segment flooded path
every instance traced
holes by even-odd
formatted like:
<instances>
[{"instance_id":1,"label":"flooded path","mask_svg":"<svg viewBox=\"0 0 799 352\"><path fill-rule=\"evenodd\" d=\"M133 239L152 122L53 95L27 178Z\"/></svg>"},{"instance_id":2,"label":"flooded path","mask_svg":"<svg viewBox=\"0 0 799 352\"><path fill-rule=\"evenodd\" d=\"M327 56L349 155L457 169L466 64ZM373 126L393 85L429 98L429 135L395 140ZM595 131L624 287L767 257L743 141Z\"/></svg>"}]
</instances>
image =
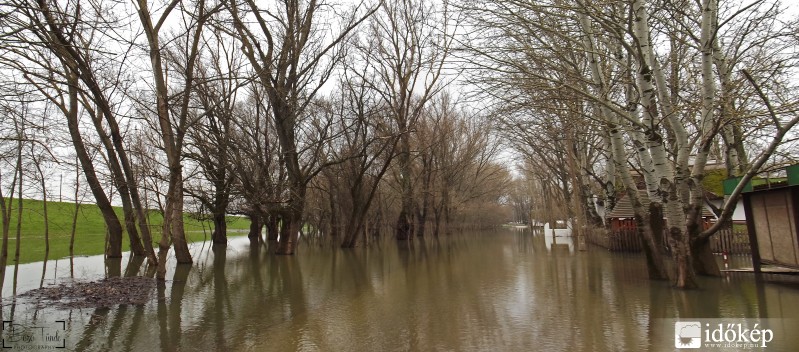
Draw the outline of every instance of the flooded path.
<instances>
[{"instance_id":1,"label":"flooded path","mask_svg":"<svg viewBox=\"0 0 799 352\"><path fill-rule=\"evenodd\" d=\"M416 240L411 246L386 239L369 247L343 251L325 244L303 244L296 256L272 256L262 247L251 248L247 237L233 238L225 250L194 244L195 266L171 266L166 283L158 285L147 304L83 309L38 308L26 299L11 300L13 287L11 266L3 293L2 319L28 325L64 321L64 341L69 349L130 351L151 350L319 351L494 350L603 351L674 350L673 318L772 318L780 322L799 317L799 286L758 282L752 274L731 274L721 279L701 279L702 290L673 291L666 282L647 281L644 257L634 254L613 254L599 248L575 253L567 238L548 238L525 231L502 231ZM42 263L21 264L16 293L68 281L71 275L84 280L129 275L143 271L143 264L124 259L107 267L101 256L76 258L71 268L68 258L50 262L42 279ZM799 336L780 336L782 346L798 346Z\"/></svg>"}]
</instances>

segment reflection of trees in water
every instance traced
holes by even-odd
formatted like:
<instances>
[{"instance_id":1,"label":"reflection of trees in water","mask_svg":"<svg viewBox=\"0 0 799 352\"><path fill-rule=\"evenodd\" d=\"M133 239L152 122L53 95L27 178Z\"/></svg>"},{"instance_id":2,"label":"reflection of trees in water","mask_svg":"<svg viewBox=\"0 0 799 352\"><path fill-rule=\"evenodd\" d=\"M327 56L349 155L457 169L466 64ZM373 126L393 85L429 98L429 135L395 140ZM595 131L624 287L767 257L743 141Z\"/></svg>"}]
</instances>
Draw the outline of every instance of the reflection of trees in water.
<instances>
[{"instance_id":1,"label":"reflection of trees in water","mask_svg":"<svg viewBox=\"0 0 799 352\"><path fill-rule=\"evenodd\" d=\"M213 315L214 326L209 332L214 335L214 346L221 351L227 350L224 336L225 330L225 316L224 307L231 305L228 293L228 285L226 281L225 268L226 261L227 247L220 245L214 245L213 250L214 255L213 274L213 286L214 290ZM259 248L256 237L256 242L253 248Z\"/></svg>"},{"instance_id":2,"label":"reflection of trees in water","mask_svg":"<svg viewBox=\"0 0 799 352\"><path fill-rule=\"evenodd\" d=\"M141 270L141 268L144 262L145 258L144 256L130 256L124 274L125 277L131 277L138 276Z\"/></svg>"},{"instance_id":3,"label":"reflection of trees in water","mask_svg":"<svg viewBox=\"0 0 799 352\"><path fill-rule=\"evenodd\" d=\"M246 258L230 260L224 248L214 249L213 265L206 270L197 270L192 276L193 285L172 286L168 311L161 302L167 299L166 294L159 294L158 313L160 325L168 325L169 329L161 329L162 349L169 350L179 346L174 343L190 341L193 346L213 346L218 350L227 350L230 345L262 335L274 324L298 323L309 314L305 306L301 271L296 257L268 255L259 250L251 250ZM191 307L191 311L184 315L179 307ZM181 316L195 318L188 322L181 322ZM175 334L182 324L184 328L179 335ZM269 268L265 272L262 267Z\"/></svg>"},{"instance_id":4,"label":"reflection of trees in water","mask_svg":"<svg viewBox=\"0 0 799 352\"><path fill-rule=\"evenodd\" d=\"M76 329L84 329L77 350L151 349L158 343L161 350L190 349L201 346L215 350L232 350L247 342L252 349L268 343L271 348L293 350L312 347L325 350L358 341L380 345L399 343L407 349L425 349L440 346L455 350L481 349L490 346L524 346L534 342L569 350L636 350L647 346L655 338L653 329L657 319L679 316L767 316L766 299L771 305L771 317L789 315L797 309L773 304L780 291L771 285L758 286L746 276L731 277L729 282L703 285L702 291L686 291L683 296L675 296L668 282L649 282L641 254L611 254L604 251L572 252L549 251L543 236L523 232L510 235L492 234L443 237L397 243L389 238L389 247L370 246L331 253L327 246L305 247L301 256L270 256L262 245L246 248L238 255L236 246L214 248L206 254L214 256L198 262L191 270L175 270L174 278L158 287L157 300L143 307L132 306L96 311L83 327L79 318ZM130 261L124 274L139 272L142 264Z\"/></svg>"}]
</instances>

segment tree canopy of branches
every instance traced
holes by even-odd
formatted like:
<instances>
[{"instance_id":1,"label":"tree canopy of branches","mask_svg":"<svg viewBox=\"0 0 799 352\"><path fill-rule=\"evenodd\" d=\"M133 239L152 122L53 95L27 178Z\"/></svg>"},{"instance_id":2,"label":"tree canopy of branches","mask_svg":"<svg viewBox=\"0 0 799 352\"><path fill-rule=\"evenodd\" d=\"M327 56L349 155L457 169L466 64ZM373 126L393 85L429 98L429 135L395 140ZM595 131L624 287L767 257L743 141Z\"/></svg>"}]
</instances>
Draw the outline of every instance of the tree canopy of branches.
<instances>
[{"instance_id":1,"label":"tree canopy of branches","mask_svg":"<svg viewBox=\"0 0 799 352\"><path fill-rule=\"evenodd\" d=\"M145 255L163 280L170 248L180 265L193 262L182 218L189 208L213 223L212 241L218 246L227 243L226 215L244 215L250 219L253 245L262 244L262 229L267 228L266 242L274 245L278 254L294 254L301 235L326 236L345 249L367 242L390 226L397 240L448 232L461 226L493 226L508 220L507 191L511 173L497 161L501 145L491 133L492 121L451 97L445 72L457 27L451 23L454 14L447 5L405 0L339 4L310 0L264 3L247 0L189 0L113 2L90 0L9 1L0 5L0 85L10 88L3 93L2 165L0 191L20 198L35 182L44 199L48 198L46 162L81 169L73 185L88 188L103 216L110 239L105 254L110 258L121 257L123 236L127 234L133 255ZM3 197L4 249L13 211ZM151 213L164 217L158 238L152 237ZM123 206L122 218L113 209L117 204ZM33 166L30 170L20 167L28 159ZM66 128L39 132L52 125Z\"/></svg>"},{"instance_id":2,"label":"tree canopy of branches","mask_svg":"<svg viewBox=\"0 0 799 352\"><path fill-rule=\"evenodd\" d=\"M458 2L458 6L468 15L471 32L463 42L474 74L472 80L482 87L480 92L501 107L506 134L526 153L542 149L541 141L568 141L578 153L567 152L563 161L536 154L527 157L537 167L570 170L573 190L585 183L579 178L591 175L603 186L608 204L615 204L616 188L624 189L634 206L638 228L644 243L652 278L671 278L678 288L696 288L695 273L715 275L719 272L709 248L708 240L730 217L744 184L768 165L784 163L793 140L790 130L797 124L795 86L791 79L796 62L796 18L789 18L778 1L756 1L745 4L705 0L700 2L632 0L612 3L589 1L566 3L559 1ZM709 162L722 161L729 176L742 176L741 184L726 201L716 225L704 230L701 215L705 195L703 181ZM666 220L667 243L676 266L673 273L666 272L661 253L662 246L652 228L660 222L660 208ZM631 167L640 174L652 205L648 210L642 206ZM599 163L576 161L570 154L598 158ZM587 204L585 200L573 204Z\"/></svg>"}]
</instances>

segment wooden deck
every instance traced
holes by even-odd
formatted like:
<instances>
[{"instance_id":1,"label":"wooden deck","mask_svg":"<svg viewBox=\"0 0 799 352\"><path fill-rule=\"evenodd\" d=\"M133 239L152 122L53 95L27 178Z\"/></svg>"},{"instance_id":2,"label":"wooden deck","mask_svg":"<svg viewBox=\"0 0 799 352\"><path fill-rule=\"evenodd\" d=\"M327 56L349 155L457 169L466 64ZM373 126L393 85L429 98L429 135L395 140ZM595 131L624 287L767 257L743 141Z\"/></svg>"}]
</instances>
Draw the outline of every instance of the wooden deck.
<instances>
[{"instance_id":1,"label":"wooden deck","mask_svg":"<svg viewBox=\"0 0 799 352\"><path fill-rule=\"evenodd\" d=\"M762 273L771 274L780 274L795 275L799 275L799 269L771 266L764 266L760 269ZM749 267L744 267L746 268L726 269L722 269L721 272L734 272L753 273L755 268Z\"/></svg>"}]
</instances>

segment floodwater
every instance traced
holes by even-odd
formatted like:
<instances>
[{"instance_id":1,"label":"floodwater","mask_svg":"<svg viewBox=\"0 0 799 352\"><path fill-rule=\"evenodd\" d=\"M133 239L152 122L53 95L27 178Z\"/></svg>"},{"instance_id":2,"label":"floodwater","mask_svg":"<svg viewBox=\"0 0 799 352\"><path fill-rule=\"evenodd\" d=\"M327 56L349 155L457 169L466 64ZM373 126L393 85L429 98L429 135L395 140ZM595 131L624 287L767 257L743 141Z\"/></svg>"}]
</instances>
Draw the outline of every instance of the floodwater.
<instances>
[{"instance_id":1,"label":"floodwater","mask_svg":"<svg viewBox=\"0 0 799 352\"><path fill-rule=\"evenodd\" d=\"M168 278L145 305L126 305L104 309L80 309L40 308L23 298L13 299L12 266L3 291L2 319L31 327L64 321L58 339L70 350L161 351L521 351L608 351L675 350L674 319L722 318L733 324L745 318L765 318L785 331L799 315L799 286L758 281L752 274L730 274L722 278L702 278L700 290L684 291L670 289L669 283L647 281L644 259L638 254L614 254L598 247L583 252L575 251L569 238L553 238L525 231L504 230L416 240L410 246L385 238L365 248L342 250L320 242L303 243L295 256L273 256L262 246L251 247L246 237L231 238L226 250L196 243L192 248L196 264L169 268ZM48 262L42 276L43 262L20 265L16 293L68 281L73 277L82 281L145 271L127 259L105 266L102 256ZM777 330L766 351L793 350L799 343L798 335Z\"/></svg>"}]
</instances>

